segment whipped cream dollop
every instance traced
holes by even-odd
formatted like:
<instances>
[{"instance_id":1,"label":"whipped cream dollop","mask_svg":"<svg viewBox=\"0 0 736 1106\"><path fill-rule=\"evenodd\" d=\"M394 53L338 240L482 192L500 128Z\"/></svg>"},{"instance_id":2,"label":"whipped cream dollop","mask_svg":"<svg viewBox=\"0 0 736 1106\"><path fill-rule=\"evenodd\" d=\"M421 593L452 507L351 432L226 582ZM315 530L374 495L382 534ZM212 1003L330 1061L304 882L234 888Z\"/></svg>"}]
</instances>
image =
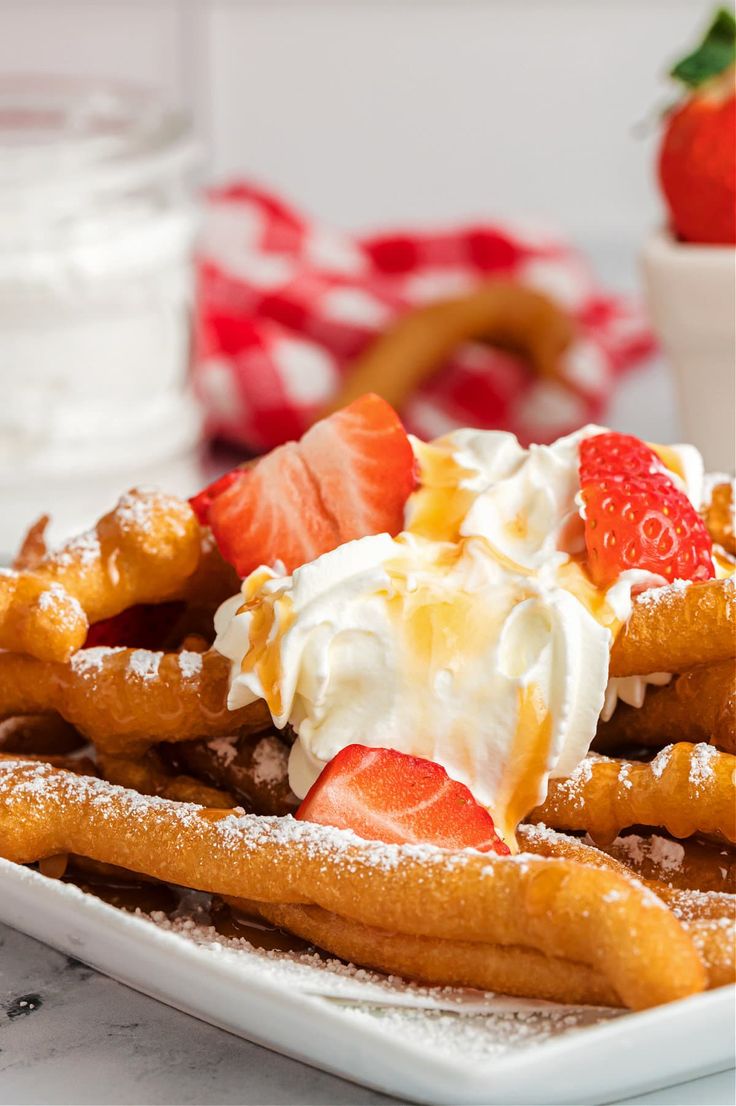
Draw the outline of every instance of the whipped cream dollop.
<instances>
[{"instance_id":1,"label":"whipped cream dollop","mask_svg":"<svg viewBox=\"0 0 736 1106\"><path fill-rule=\"evenodd\" d=\"M605 702L611 642L630 612L632 593L665 581L640 570L625 572L607 592L595 587L584 569L584 526L580 511L578 456L580 440L601 430L591 425L549 446L521 447L513 434L461 429L431 444L412 440L420 471L419 487L406 504L405 530L395 538L383 533L348 543L287 575L263 566L244 581L241 593L222 605L216 617L216 648L233 662L229 704L233 709L262 697L279 727L290 724L297 735L289 763L290 784L299 797L304 796L327 762L350 743L389 747L438 762L491 810L499 832L510 842L519 820L544 798L549 777L569 774L587 753ZM690 496L701 497L702 465L669 446L667 463Z\"/></svg>"}]
</instances>

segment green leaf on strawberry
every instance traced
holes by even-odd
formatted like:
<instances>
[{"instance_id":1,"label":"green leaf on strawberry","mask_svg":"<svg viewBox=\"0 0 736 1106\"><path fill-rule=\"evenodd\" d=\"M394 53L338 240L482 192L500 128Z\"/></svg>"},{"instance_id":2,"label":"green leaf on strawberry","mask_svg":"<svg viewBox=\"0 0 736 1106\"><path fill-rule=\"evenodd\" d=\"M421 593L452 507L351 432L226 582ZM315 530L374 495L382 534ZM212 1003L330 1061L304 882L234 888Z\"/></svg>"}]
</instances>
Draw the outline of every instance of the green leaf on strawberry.
<instances>
[{"instance_id":1,"label":"green leaf on strawberry","mask_svg":"<svg viewBox=\"0 0 736 1106\"><path fill-rule=\"evenodd\" d=\"M717 11L705 36L697 49L677 63L670 71L670 75L692 89L696 88L721 73L736 62L736 20L729 10L722 8Z\"/></svg>"}]
</instances>

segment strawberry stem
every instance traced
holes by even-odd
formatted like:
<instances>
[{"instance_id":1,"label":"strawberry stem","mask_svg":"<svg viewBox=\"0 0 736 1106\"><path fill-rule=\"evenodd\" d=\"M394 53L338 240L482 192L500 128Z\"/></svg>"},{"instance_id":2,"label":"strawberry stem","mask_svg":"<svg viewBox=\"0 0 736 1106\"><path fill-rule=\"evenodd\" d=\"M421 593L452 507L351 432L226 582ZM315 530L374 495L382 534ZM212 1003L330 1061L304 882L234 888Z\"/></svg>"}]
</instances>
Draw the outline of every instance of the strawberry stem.
<instances>
[{"instance_id":1,"label":"strawberry stem","mask_svg":"<svg viewBox=\"0 0 736 1106\"><path fill-rule=\"evenodd\" d=\"M722 7L716 13L708 30L699 46L691 53L676 64L670 71L670 75L693 90L722 72L736 62L736 20L732 12Z\"/></svg>"}]
</instances>

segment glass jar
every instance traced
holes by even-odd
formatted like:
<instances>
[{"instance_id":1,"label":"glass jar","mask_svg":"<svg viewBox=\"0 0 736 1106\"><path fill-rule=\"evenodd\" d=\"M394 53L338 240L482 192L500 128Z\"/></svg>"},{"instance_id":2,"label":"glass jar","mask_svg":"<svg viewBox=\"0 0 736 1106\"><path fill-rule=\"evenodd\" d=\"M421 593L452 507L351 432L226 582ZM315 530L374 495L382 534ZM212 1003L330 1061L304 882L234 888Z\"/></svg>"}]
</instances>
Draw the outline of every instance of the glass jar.
<instances>
[{"instance_id":1,"label":"glass jar","mask_svg":"<svg viewBox=\"0 0 736 1106\"><path fill-rule=\"evenodd\" d=\"M198 154L187 120L145 89L86 80L30 77L0 79L0 487L19 486L23 481L138 468L191 450L199 435L199 417L189 389L193 279L192 257L196 220L192 175Z\"/></svg>"}]
</instances>

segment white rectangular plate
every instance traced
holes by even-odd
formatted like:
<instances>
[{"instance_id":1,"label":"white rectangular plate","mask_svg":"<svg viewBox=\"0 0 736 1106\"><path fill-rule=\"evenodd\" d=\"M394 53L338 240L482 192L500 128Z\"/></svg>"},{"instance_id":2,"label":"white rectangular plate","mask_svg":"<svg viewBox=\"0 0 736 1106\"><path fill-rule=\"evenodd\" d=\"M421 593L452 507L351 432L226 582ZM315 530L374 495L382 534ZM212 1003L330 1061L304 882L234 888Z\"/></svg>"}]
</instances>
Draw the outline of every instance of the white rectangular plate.
<instances>
[{"instance_id":1,"label":"white rectangular plate","mask_svg":"<svg viewBox=\"0 0 736 1106\"><path fill-rule=\"evenodd\" d=\"M469 992L414 987L310 957L265 952L184 923L171 927L119 910L76 888L0 859L0 920L169 1005L254 1042L353 1081L396 1096L429 1103L604 1103L728 1068L733 1064L736 1003L736 988L730 987L638 1014L555 1006Z\"/></svg>"}]
</instances>

